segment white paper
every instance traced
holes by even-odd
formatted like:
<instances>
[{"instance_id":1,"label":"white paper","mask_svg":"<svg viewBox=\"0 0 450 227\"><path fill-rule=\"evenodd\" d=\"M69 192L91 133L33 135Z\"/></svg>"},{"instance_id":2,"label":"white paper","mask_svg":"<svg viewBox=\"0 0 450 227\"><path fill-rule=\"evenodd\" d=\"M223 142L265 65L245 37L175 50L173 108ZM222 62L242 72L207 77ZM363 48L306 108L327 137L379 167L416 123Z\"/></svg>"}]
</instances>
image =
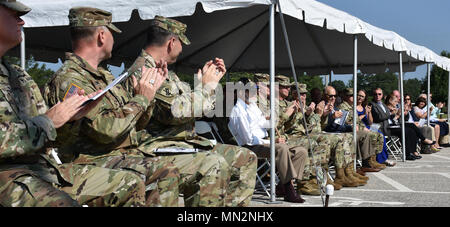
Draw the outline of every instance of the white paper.
<instances>
[{"instance_id":1,"label":"white paper","mask_svg":"<svg viewBox=\"0 0 450 227\"><path fill-rule=\"evenodd\" d=\"M194 148L159 148L157 149L156 149L155 153L197 153L198 151L198 149Z\"/></svg>"},{"instance_id":2,"label":"white paper","mask_svg":"<svg viewBox=\"0 0 450 227\"><path fill-rule=\"evenodd\" d=\"M126 72L116 78L113 82L109 84L106 88L102 89L102 92L91 98L82 104L83 107L85 105L92 101L94 101L96 100L107 92L113 87L119 83L121 83L124 79L128 77L128 72Z\"/></svg>"}]
</instances>

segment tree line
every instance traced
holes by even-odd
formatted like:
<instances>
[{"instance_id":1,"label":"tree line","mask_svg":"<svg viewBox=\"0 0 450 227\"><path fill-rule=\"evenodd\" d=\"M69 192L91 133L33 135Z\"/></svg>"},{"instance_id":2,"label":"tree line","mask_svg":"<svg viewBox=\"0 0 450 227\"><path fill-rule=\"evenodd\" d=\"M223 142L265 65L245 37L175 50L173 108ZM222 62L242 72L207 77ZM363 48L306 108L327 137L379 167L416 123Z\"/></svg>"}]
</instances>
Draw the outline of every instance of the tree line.
<instances>
[{"instance_id":1,"label":"tree line","mask_svg":"<svg viewBox=\"0 0 450 227\"><path fill-rule=\"evenodd\" d=\"M398 73L385 72L387 73L369 74L358 74L358 90L362 89L366 91L370 100L374 89L379 87L383 89L384 93L387 94L398 88ZM430 83L431 92L433 95L433 103L442 102L447 103L448 92L448 86L449 72L446 71L434 65L431 70ZM40 64L32 57L26 61L25 69L41 89L54 73L51 69L47 68L45 64ZM404 93L409 95L414 99L418 97L421 93L427 89L426 75L422 80L416 79L409 79L404 81ZM315 88L324 89L323 78L317 75L313 76L309 75L300 75L298 78L299 82L307 85L308 90ZM349 87L353 87L353 80L349 80L347 84L340 80L335 80L330 83L331 86L335 87L338 92L343 90ZM246 72L229 72L228 76L231 82L237 81L242 77L250 77L254 74ZM185 74L179 72L178 75L180 79L193 85L193 75ZM16 57L4 57L9 63L20 65L20 59ZM450 52L442 51L440 55L450 58ZM221 80L222 85L226 83L226 77Z\"/></svg>"}]
</instances>

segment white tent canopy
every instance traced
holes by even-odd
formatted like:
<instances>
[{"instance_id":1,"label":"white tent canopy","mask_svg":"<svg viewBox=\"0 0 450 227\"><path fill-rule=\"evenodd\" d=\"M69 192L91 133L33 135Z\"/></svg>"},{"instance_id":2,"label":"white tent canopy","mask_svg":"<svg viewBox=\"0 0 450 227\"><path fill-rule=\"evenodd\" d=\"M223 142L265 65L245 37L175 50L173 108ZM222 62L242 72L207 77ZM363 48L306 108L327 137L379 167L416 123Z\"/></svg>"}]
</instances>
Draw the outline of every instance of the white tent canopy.
<instances>
[{"instance_id":1,"label":"white tent canopy","mask_svg":"<svg viewBox=\"0 0 450 227\"><path fill-rule=\"evenodd\" d=\"M188 24L187 35L193 44L185 48L176 65L177 70L195 69L214 56L223 57L230 71L255 71L267 72L269 68L268 49L268 7L270 0L242 0L230 1L208 0L204 1L194 0L174 0L170 1L156 0L151 1L145 0L124 1L120 0L43 0L39 1L21 0L34 10L23 17L26 23L25 27L27 55L33 55L36 60L52 62L65 58L63 53L71 50L69 36L67 15L70 8L76 6L90 6L104 9L113 13L113 21L124 33L115 36L115 46L112 59L107 63L119 65L123 62L130 64L138 55L146 37L145 32L149 22L155 15L173 17ZM359 39L358 68L363 72L372 73L388 71L398 71L398 51L404 51L407 55L403 57L404 71L415 71L416 66L430 61L445 69L450 68L450 63L426 48L411 43L395 33L381 29L366 23L348 14L313 0L280 0L283 13L287 15L286 24L293 52L296 71L312 74L327 74L332 70L337 74L353 73L353 35L358 33ZM276 26L276 61L277 73L289 72L289 63L280 26Z\"/></svg>"}]
</instances>

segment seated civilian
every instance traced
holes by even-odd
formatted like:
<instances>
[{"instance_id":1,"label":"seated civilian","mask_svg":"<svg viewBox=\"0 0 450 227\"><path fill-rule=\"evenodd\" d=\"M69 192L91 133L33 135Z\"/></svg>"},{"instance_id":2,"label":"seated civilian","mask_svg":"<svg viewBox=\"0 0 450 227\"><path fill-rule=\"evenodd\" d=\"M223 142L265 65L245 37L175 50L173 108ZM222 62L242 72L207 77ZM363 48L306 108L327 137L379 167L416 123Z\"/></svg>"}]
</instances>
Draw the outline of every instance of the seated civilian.
<instances>
[{"instance_id":1,"label":"seated civilian","mask_svg":"<svg viewBox=\"0 0 450 227\"><path fill-rule=\"evenodd\" d=\"M270 128L270 123L263 114L256 104L257 99L256 90L256 84L245 79L241 79L240 83L245 84L247 89L243 88L238 90L238 98L236 104L232 110L229 121L229 129L236 139L238 144L250 149L260 157L270 158L270 144L267 139L268 135L266 128ZM297 203L303 203L304 201L294 188L292 180L301 181L305 164L308 157L307 150L299 146L294 147L288 146L283 138L278 138L275 145L276 161L280 183L277 187L277 195L283 194L285 201Z\"/></svg>"}]
</instances>

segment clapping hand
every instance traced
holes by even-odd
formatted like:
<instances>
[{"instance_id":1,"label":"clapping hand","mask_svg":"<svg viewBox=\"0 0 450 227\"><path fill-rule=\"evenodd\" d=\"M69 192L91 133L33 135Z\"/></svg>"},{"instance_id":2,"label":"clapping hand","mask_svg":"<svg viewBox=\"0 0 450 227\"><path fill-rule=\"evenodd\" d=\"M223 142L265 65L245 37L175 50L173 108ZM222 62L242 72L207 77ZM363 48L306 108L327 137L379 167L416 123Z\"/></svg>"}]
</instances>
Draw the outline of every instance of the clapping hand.
<instances>
[{"instance_id":1,"label":"clapping hand","mask_svg":"<svg viewBox=\"0 0 450 227\"><path fill-rule=\"evenodd\" d=\"M311 102L310 106L307 108L306 115L310 115L315 109L316 108L316 104L313 102Z\"/></svg>"}]
</instances>

